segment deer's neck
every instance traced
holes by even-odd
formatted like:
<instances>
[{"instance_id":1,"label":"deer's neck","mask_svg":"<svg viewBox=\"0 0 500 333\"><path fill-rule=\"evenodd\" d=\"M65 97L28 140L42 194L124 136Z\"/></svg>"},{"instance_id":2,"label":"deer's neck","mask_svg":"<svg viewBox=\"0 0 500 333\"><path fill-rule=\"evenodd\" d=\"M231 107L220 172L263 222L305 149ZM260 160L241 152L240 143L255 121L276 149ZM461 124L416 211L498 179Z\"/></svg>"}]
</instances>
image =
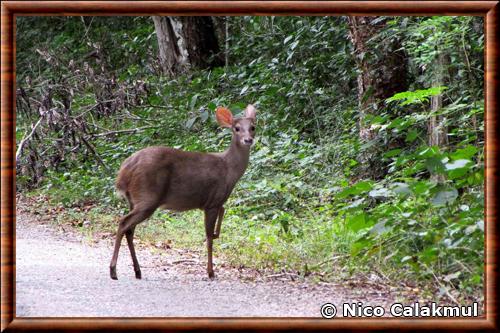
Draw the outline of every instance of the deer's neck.
<instances>
[{"instance_id":1,"label":"deer's neck","mask_svg":"<svg viewBox=\"0 0 500 333\"><path fill-rule=\"evenodd\" d=\"M228 167L228 179L229 183L235 183L242 176L246 169L248 165L250 149L250 146L245 146L238 144L236 139L233 137L231 144L227 150L221 154L226 162Z\"/></svg>"}]
</instances>

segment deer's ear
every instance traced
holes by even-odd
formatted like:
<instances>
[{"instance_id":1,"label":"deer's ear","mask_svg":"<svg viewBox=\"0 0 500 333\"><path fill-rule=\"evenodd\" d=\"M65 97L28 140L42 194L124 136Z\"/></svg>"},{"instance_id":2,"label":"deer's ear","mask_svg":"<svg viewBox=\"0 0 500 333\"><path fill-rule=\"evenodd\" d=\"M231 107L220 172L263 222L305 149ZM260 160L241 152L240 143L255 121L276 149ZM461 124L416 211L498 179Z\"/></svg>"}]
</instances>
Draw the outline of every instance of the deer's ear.
<instances>
[{"instance_id":1,"label":"deer's ear","mask_svg":"<svg viewBox=\"0 0 500 333\"><path fill-rule=\"evenodd\" d=\"M227 127L231 128L233 123L233 116L230 110L224 107L218 107L216 111L216 118L219 125L223 127Z\"/></svg>"},{"instance_id":2,"label":"deer's ear","mask_svg":"<svg viewBox=\"0 0 500 333\"><path fill-rule=\"evenodd\" d=\"M251 104L250 104L246 107L245 112L245 118L251 118L255 120L256 116L256 111L255 107Z\"/></svg>"}]
</instances>

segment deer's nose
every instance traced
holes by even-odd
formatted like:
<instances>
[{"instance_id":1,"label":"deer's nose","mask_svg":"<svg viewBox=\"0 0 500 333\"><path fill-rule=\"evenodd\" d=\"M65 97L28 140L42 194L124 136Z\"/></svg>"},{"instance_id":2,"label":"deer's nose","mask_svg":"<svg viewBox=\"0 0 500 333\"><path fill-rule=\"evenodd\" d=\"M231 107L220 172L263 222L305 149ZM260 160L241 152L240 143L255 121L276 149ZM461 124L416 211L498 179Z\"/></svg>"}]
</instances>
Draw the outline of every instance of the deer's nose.
<instances>
[{"instance_id":1,"label":"deer's nose","mask_svg":"<svg viewBox=\"0 0 500 333\"><path fill-rule=\"evenodd\" d=\"M244 141L245 144L250 145L253 143L253 139L251 138L245 138Z\"/></svg>"}]
</instances>

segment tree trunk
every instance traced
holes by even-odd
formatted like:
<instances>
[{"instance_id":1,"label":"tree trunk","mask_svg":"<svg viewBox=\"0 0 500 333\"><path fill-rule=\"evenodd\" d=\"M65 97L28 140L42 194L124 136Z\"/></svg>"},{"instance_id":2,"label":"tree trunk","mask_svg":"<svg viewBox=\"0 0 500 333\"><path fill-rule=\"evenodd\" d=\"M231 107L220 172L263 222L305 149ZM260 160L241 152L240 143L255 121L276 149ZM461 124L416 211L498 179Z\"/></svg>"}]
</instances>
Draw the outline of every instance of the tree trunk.
<instances>
[{"instance_id":1,"label":"tree trunk","mask_svg":"<svg viewBox=\"0 0 500 333\"><path fill-rule=\"evenodd\" d=\"M222 52L220 57L221 61L224 60L224 65L228 67L229 61L229 16L216 16L212 17L214 28L215 34L217 39L220 43L219 46L220 48L224 47L224 51Z\"/></svg>"},{"instance_id":2,"label":"tree trunk","mask_svg":"<svg viewBox=\"0 0 500 333\"><path fill-rule=\"evenodd\" d=\"M192 16L187 16L185 17L181 17L182 27L182 33L187 47L189 62L192 67L201 68L211 68L224 65L220 54L220 50L213 22L210 17Z\"/></svg>"},{"instance_id":3,"label":"tree trunk","mask_svg":"<svg viewBox=\"0 0 500 333\"><path fill-rule=\"evenodd\" d=\"M359 121L359 134L362 141L368 141L375 138L376 133L366 125L364 119L367 114L376 114L383 100L392 96L398 92L404 91L408 89L407 71L407 56L401 49L400 41L395 39L391 42L385 42L375 45L368 42L385 27L385 20L382 20L378 17L367 17L353 16L348 18L350 33L350 37L354 47L354 54L359 73L357 78L358 84L358 98L360 114Z\"/></svg>"},{"instance_id":4,"label":"tree trunk","mask_svg":"<svg viewBox=\"0 0 500 333\"><path fill-rule=\"evenodd\" d=\"M180 31L179 23L172 17L166 17L152 16L153 19L158 42L160 65L162 72L166 75L173 77L187 70L189 65L188 60L187 53Z\"/></svg>"},{"instance_id":5,"label":"tree trunk","mask_svg":"<svg viewBox=\"0 0 500 333\"><path fill-rule=\"evenodd\" d=\"M437 146L441 147L446 145L448 142L447 133L447 129L444 117L440 115L433 115L430 119L428 124L429 146ZM444 85L445 75L445 70L447 62L445 54L439 53L434 72L434 76L433 87L438 87ZM431 112L434 113L438 111L442 108L442 93L431 97Z\"/></svg>"},{"instance_id":6,"label":"tree trunk","mask_svg":"<svg viewBox=\"0 0 500 333\"><path fill-rule=\"evenodd\" d=\"M371 40L380 34L386 24L384 19L377 17L366 17L354 16L348 18L350 38L354 47L354 56L358 71L357 81L358 87L359 122L359 137L362 142L368 142L376 139L377 133L366 120L367 114L377 114L383 101L396 93L408 90L407 69L407 56L401 49L401 44L399 40L386 38L376 44ZM360 177L380 178L384 176L386 167L378 157L376 146L360 151L358 158L361 166L359 172Z\"/></svg>"},{"instance_id":7,"label":"tree trunk","mask_svg":"<svg viewBox=\"0 0 500 333\"><path fill-rule=\"evenodd\" d=\"M449 143L448 142L446 120L442 115L434 115L429 119L428 128L428 140L429 146L435 146L442 147ZM443 85L446 79L445 71L446 71L448 61L446 55L438 50L438 57L435 65L433 87L438 87ZM443 105L443 98L442 93L431 97L431 112L434 113L439 111ZM432 174L431 179L439 183L443 183L445 179L444 175L440 174Z\"/></svg>"},{"instance_id":8,"label":"tree trunk","mask_svg":"<svg viewBox=\"0 0 500 333\"><path fill-rule=\"evenodd\" d=\"M193 67L200 68L209 68L222 65L222 61L219 54L219 47L215 33L214 26L210 17L165 17L153 16L158 43L160 64L163 73L169 76L173 77L185 72Z\"/></svg>"}]
</instances>

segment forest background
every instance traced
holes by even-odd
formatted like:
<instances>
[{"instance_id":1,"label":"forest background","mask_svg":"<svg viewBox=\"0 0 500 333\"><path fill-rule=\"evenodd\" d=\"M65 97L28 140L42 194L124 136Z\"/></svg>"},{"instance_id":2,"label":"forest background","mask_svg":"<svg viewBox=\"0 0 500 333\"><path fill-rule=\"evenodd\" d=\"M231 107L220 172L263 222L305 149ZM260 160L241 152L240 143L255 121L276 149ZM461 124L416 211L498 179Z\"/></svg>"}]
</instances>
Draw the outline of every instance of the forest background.
<instances>
[{"instance_id":1,"label":"forest background","mask_svg":"<svg viewBox=\"0 0 500 333\"><path fill-rule=\"evenodd\" d=\"M114 195L114 181L121 162L133 152L150 145L164 145L191 151L223 151L229 144L230 134L216 125L214 114L216 106L225 105L238 115L249 102L258 107L257 141L251 154L250 165L229 199L220 239L215 244L216 255L232 266L284 272L317 281L347 281L360 276L382 280L385 284L410 286L431 299L442 297L456 304L483 299L484 265L484 30L482 17L242 17L16 17L16 152L17 192L33 201L32 209L40 214L54 213L52 223L75 227L90 238L114 237L119 217L127 211L126 204ZM198 211L176 214L159 211L135 231L140 243L146 246L188 248L204 252L202 216Z\"/></svg>"}]
</instances>

